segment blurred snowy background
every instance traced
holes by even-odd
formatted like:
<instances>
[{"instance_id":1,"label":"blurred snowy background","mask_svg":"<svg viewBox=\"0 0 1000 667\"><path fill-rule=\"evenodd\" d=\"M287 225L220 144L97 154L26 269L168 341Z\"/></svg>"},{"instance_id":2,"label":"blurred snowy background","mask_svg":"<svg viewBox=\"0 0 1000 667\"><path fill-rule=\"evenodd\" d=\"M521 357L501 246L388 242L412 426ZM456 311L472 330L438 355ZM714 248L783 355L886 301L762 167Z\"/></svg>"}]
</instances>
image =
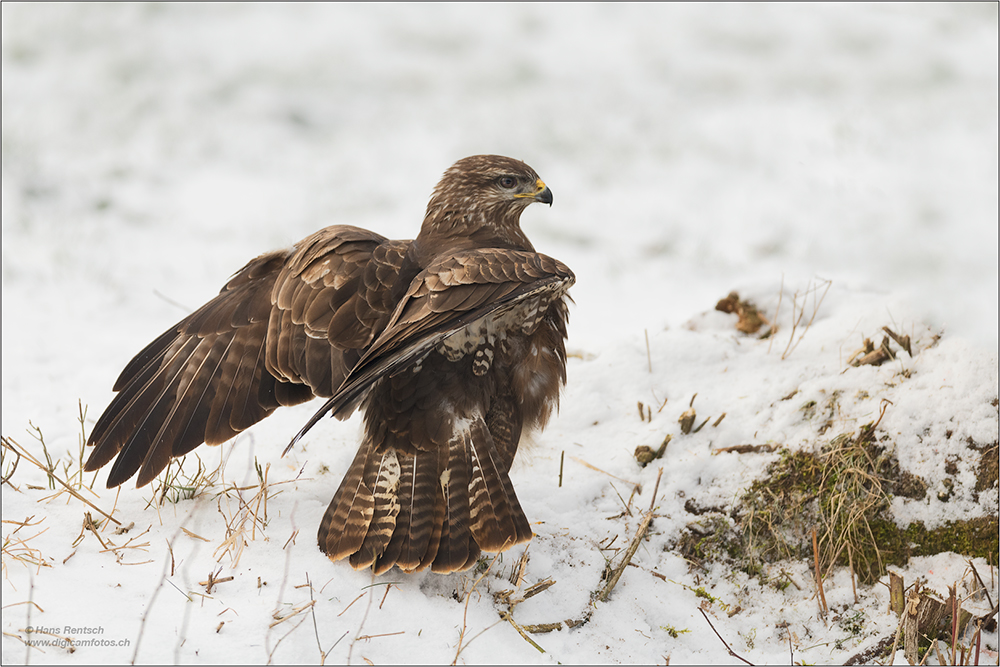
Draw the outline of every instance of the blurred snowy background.
<instances>
[{"instance_id":1,"label":"blurred snowy background","mask_svg":"<svg viewBox=\"0 0 1000 667\"><path fill-rule=\"evenodd\" d=\"M504 153L531 163L556 193L552 210L531 209L523 225L539 250L567 262L578 273L571 345L603 344L609 328L636 331L679 325L735 288L824 277L846 286L903 295L934 325L992 348L998 343L997 5L565 5L13 5L3 6L3 432L53 403L69 406L103 388L129 355L184 312L153 292L192 309L204 302L248 259L334 223L356 224L399 239L415 235L431 188L453 160L474 153ZM68 380L42 370L56 349L69 346L87 372Z\"/></svg>"},{"instance_id":2,"label":"blurred snowy background","mask_svg":"<svg viewBox=\"0 0 1000 667\"><path fill-rule=\"evenodd\" d=\"M293 242L326 224L351 223L402 239L415 234L431 187L455 159L473 153L506 153L534 165L556 194L552 211L531 210L524 224L538 248L572 265L580 276L572 337L581 344L602 336L609 323L638 329L679 324L735 287L761 280L825 277L844 284L906 295L936 324L992 347L997 341L997 5L834 6L480 5L148 5L6 5L3 10L3 214L4 364L41 344L65 341L65 326L121 326L93 315L125 301L138 322L171 306L150 296L152 289L193 308L251 256ZM64 292L87 281L86 295Z\"/></svg>"},{"instance_id":3,"label":"blurred snowy background","mask_svg":"<svg viewBox=\"0 0 1000 667\"><path fill-rule=\"evenodd\" d=\"M842 303L864 293L906 306L905 326L921 323L989 351L996 348L998 327L998 10L996 4L890 5L580 5L566 4L466 5L2 4L2 230L3 434L22 434L29 419L44 428L52 448L75 449L77 399L90 405L92 420L110 399L112 382L131 356L173 322L211 297L246 260L331 224L356 224L399 239L415 236L432 186L455 159L480 152L510 155L531 164L554 191L553 208L531 207L521 222L538 250L566 262L577 274L568 347L594 355L641 344L643 334L674 330L735 289L769 300L818 278L831 279ZM287 419L279 433L294 434L313 406ZM606 384L575 392L618 391Z\"/></svg>"}]
</instances>

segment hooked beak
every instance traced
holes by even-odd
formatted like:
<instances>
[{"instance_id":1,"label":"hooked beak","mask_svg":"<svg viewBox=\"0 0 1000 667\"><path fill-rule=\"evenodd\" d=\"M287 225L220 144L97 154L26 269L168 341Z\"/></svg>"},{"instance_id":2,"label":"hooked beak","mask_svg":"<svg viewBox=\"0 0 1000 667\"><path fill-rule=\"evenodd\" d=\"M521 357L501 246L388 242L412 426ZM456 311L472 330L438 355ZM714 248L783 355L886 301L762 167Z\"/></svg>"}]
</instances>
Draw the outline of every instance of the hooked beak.
<instances>
[{"instance_id":1,"label":"hooked beak","mask_svg":"<svg viewBox=\"0 0 1000 667\"><path fill-rule=\"evenodd\" d=\"M534 200L551 206L553 202L553 196L552 192L540 178L536 182L536 191L533 197Z\"/></svg>"},{"instance_id":2,"label":"hooked beak","mask_svg":"<svg viewBox=\"0 0 1000 667\"><path fill-rule=\"evenodd\" d=\"M529 199L543 203L551 206L553 200L553 196L551 191L541 179L537 179L535 185L534 191L515 194L514 198Z\"/></svg>"}]
</instances>

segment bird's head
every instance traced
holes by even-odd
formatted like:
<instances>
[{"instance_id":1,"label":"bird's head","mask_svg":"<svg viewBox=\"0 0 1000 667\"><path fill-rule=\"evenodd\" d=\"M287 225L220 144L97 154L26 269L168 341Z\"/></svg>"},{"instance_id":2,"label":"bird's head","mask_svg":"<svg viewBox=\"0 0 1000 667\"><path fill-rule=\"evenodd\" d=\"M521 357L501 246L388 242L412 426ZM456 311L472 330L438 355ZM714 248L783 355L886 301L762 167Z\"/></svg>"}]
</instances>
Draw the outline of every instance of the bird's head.
<instances>
[{"instance_id":1,"label":"bird's head","mask_svg":"<svg viewBox=\"0 0 1000 667\"><path fill-rule=\"evenodd\" d=\"M519 215L530 203L539 202L551 205L553 200L552 192L533 169L522 161L497 155L478 155L461 159L446 171L435 189L428 204L421 234L482 236L494 233L502 239L510 237L510 243L518 247L528 242L519 228Z\"/></svg>"}]
</instances>

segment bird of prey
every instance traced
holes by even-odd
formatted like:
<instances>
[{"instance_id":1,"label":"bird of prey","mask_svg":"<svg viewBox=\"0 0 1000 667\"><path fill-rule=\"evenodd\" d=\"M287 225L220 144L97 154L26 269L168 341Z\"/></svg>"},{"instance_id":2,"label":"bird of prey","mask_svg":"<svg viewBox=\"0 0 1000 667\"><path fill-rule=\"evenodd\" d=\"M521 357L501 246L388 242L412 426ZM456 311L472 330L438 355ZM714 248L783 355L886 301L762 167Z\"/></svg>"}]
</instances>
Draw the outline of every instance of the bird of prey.
<instances>
[{"instance_id":1,"label":"bird of prey","mask_svg":"<svg viewBox=\"0 0 1000 667\"><path fill-rule=\"evenodd\" d=\"M327 401L292 441L290 447L326 413L344 419L359 407L364 412L364 436L357 453L319 526L318 545L333 560L347 558L355 569L459 571L473 566L482 551L501 551L533 537L508 475L521 436L545 425L566 378L567 291L576 279L566 264L536 252L519 225L520 214L532 202L552 203L552 192L529 165L505 156L481 155L461 159L448 169L432 193L419 234L412 240L393 240L357 227L339 225L322 229L290 248L261 255L239 270L217 296L154 340L128 364L113 387L117 394L95 425L88 444L95 446L84 468L93 472L115 459L106 484L112 489L138 473L137 486L148 484L170 461L202 444L220 445L280 408L323 396Z\"/></svg>"}]
</instances>

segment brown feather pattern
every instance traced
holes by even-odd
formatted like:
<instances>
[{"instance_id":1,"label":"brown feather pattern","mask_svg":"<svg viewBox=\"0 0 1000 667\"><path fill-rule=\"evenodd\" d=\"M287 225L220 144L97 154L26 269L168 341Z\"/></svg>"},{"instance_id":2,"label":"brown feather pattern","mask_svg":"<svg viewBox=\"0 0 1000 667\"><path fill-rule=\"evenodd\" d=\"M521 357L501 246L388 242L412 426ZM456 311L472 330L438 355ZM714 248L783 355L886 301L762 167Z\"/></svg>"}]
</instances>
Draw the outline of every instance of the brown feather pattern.
<instances>
[{"instance_id":1,"label":"brown feather pattern","mask_svg":"<svg viewBox=\"0 0 1000 667\"><path fill-rule=\"evenodd\" d=\"M562 262L537 253L519 226L520 213L534 200L552 204L551 192L526 163L498 156L475 156L461 160L446 172L432 194L419 235L412 241L395 241L360 228L341 225L321 229L289 249L260 255L235 274L217 296L149 344L126 366L114 386L117 394L93 429L87 470L96 470L114 460L107 484L111 488L136 475L140 487L153 479L173 459L199 446L224 443L281 407L320 397L328 399L291 443L295 443L326 413L344 419L359 407L364 411L365 437L319 525L318 545L333 560L345 558L357 569L453 572L471 567L483 551L500 551L531 539L531 530L508 476L522 433L544 427L566 378L567 291L576 278Z\"/></svg>"}]
</instances>

